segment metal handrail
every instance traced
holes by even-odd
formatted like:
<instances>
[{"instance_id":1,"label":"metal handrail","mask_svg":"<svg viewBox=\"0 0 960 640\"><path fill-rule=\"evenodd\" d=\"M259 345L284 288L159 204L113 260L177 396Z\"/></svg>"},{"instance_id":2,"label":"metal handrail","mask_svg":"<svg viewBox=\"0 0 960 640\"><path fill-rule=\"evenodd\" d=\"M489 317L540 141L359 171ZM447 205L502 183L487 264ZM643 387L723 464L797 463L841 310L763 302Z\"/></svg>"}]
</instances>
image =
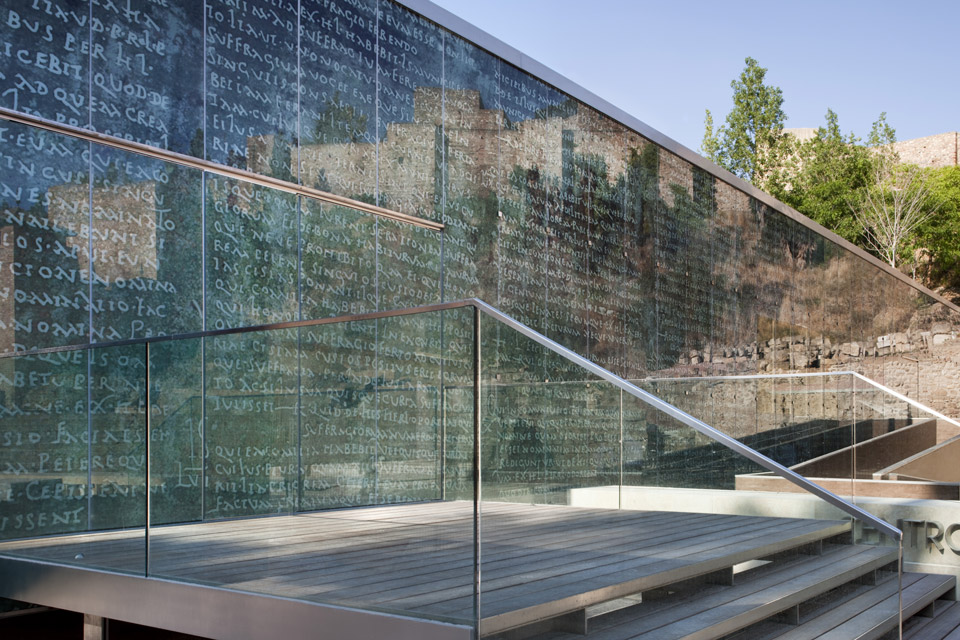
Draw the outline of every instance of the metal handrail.
<instances>
[{"instance_id":1,"label":"metal handrail","mask_svg":"<svg viewBox=\"0 0 960 640\"><path fill-rule=\"evenodd\" d=\"M321 190L245 170L216 163L191 156L58 122L0 107L0 119L25 125L82 140L114 148L159 160L208 172L340 206L351 208L378 216L440 232L445 228L442 223L420 218Z\"/></svg>"},{"instance_id":2,"label":"metal handrail","mask_svg":"<svg viewBox=\"0 0 960 640\"><path fill-rule=\"evenodd\" d=\"M748 447L742 443L633 384L625 379L590 361L479 299L470 298L452 302L302 321L296 321L156 337L142 338L106 343L93 343L63 347L56 347L0 354L0 358L22 357L67 351L118 347L132 345L149 345L173 341L336 324L421 314L470 307L513 329L556 354L588 371L638 399L741 455L857 519L868 523L875 529L901 542L902 531L803 477L785 466Z\"/></svg>"},{"instance_id":3,"label":"metal handrail","mask_svg":"<svg viewBox=\"0 0 960 640\"><path fill-rule=\"evenodd\" d=\"M476 299L467 299L464 303L474 305L484 313L494 318L561 356L609 382L622 390L729 448L831 504L855 518L867 522L876 529L898 540L902 540L902 532L897 528L850 503L777 462L752 449L694 417L581 356L481 301Z\"/></svg>"},{"instance_id":4,"label":"metal handrail","mask_svg":"<svg viewBox=\"0 0 960 640\"><path fill-rule=\"evenodd\" d=\"M708 376L661 378L645 378L644 381L656 382L661 381L688 381L711 380L721 381L730 380L775 379L809 378L848 375L860 380L922 411L956 426L960 428L960 421L949 417L927 406L869 378L855 371L834 371L832 372L818 372L771 374L756 374L721 376Z\"/></svg>"}]
</instances>

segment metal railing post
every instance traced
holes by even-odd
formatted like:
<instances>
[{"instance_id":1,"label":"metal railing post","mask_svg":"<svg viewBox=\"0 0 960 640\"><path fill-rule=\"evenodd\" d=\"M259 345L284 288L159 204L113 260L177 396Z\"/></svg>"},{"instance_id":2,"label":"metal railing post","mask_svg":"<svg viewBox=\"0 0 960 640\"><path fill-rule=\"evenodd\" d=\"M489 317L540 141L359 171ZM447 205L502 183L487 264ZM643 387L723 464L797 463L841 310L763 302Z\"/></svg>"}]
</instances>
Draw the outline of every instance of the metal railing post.
<instances>
[{"instance_id":1,"label":"metal railing post","mask_svg":"<svg viewBox=\"0 0 960 640\"><path fill-rule=\"evenodd\" d=\"M473 346L474 355L473 370L474 379L473 426L473 489L474 511L474 607L476 622L479 628L481 600L480 586L481 582L481 478L481 370L481 309L474 305L473 312L474 325Z\"/></svg>"},{"instance_id":2,"label":"metal railing post","mask_svg":"<svg viewBox=\"0 0 960 640\"><path fill-rule=\"evenodd\" d=\"M144 460L145 470L145 532L144 575L149 577L150 533L151 495L151 450L150 446L151 436L151 401L150 360L150 342L144 343L145 367L145 454Z\"/></svg>"}]
</instances>

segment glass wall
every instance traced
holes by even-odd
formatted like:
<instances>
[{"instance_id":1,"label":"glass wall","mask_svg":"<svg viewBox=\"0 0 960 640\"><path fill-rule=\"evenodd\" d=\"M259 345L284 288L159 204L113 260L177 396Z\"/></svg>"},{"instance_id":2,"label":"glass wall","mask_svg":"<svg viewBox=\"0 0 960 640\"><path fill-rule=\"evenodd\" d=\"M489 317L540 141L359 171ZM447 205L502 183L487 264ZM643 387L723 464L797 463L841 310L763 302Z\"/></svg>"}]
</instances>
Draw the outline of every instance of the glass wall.
<instances>
[{"instance_id":1,"label":"glass wall","mask_svg":"<svg viewBox=\"0 0 960 640\"><path fill-rule=\"evenodd\" d=\"M0 107L90 129L444 223L439 233L250 183L6 121L0 134L0 353L342 315L478 297L577 352L628 378L857 369L934 405L952 400L927 390L924 378L944 371L922 363L958 338L959 315L791 218L495 55L388 0L290 0L262 3L131 0L118 6L76 1L50 12L48 2L0 8ZM440 486L456 491L463 467L438 480L426 466L378 485L392 458L369 456L371 444L399 449L404 427L447 415L446 462L466 465L467 427L455 422L471 398L462 389L470 363L459 359L442 366L429 354L469 333L458 317L443 321L342 325L335 331L213 340L183 348L159 374L170 377L164 397L154 400L183 473L158 500L178 519L176 505L201 495L200 517L422 498ZM98 415L91 407L110 386L111 364L45 358L0 361L3 415L63 416L30 433L43 440L97 431ZM270 500L228 512L217 504L236 504L232 459L216 470L217 441L225 429L274 442L270 453L244 462L244 469L269 469ZM547 384L558 399L578 394L591 403L597 391L580 390L564 362L546 360L541 350L506 349L496 334L483 355ZM17 443L0 446L0 488L48 464ZM348 453L326 449L321 435L348 425L352 442ZM289 405L294 370L309 378L313 391ZM237 370L239 352L268 354L261 369ZM501 437L527 438L533 420L504 424ZM250 402L268 417L246 424L235 413ZM94 452L64 453L63 465L79 464ZM299 493L285 490L296 473L306 476ZM336 469L333 486L309 483Z\"/></svg>"}]
</instances>

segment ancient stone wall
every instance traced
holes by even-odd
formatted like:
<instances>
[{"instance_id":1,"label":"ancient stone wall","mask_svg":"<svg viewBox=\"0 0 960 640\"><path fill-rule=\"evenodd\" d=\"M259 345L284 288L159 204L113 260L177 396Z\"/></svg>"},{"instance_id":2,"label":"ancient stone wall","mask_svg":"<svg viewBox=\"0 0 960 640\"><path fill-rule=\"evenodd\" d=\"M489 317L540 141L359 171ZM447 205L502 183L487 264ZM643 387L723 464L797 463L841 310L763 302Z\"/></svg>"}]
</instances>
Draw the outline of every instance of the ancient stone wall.
<instances>
[{"instance_id":1,"label":"ancient stone wall","mask_svg":"<svg viewBox=\"0 0 960 640\"><path fill-rule=\"evenodd\" d=\"M958 149L960 149L960 132L955 131L898 142L893 145L893 149L899 154L902 163L915 164L922 167L937 167L956 166L958 162Z\"/></svg>"}]
</instances>

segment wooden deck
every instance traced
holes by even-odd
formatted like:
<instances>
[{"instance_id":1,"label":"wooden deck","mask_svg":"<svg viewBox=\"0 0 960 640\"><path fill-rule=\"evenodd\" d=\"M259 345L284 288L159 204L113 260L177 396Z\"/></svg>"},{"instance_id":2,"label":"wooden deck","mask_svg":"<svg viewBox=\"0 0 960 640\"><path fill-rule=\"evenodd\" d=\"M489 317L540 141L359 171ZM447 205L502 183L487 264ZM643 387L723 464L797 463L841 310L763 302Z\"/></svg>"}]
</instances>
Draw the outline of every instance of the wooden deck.
<instances>
[{"instance_id":1,"label":"wooden deck","mask_svg":"<svg viewBox=\"0 0 960 640\"><path fill-rule=\"evenodd\" d=\"M150 528L149 575L260 593L461 622L473 621L474 584L473 504L469 502L431 502ZM850 530L847 522L687 513L607 510L485 502L482 506L481 585L481 634L490 634L720 569ZM24 540L0 544L0 553L68 564L143 573L145 537L142 529Z\"/></svg>"}]
</instances>

